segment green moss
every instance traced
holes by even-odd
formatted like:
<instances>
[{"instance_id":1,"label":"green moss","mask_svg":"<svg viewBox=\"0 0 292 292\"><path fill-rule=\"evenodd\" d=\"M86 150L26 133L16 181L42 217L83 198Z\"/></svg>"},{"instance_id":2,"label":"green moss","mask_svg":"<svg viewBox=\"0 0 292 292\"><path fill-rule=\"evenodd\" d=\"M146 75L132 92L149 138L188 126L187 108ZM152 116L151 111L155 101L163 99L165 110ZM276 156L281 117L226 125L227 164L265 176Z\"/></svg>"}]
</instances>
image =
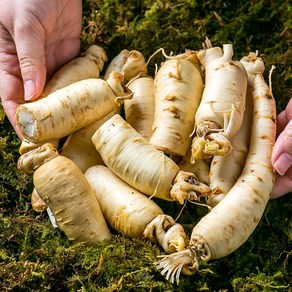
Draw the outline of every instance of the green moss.
<instances>
[{"instance_id":1,"label":"green moss","mask_svg":"<svg viewBox=\"0 0 292 292\"><path fill-rule=\"evenodd\" d=\"M17 170L18 149L20 144L1 107L0 108L0 250L0 291L177 291L289 291L291 283L288 266L291 254L291 230L290 199L289 195L270 202L260 223L254 233L240 248L230 255L221 259L202 264L197 274L189 277L183 275L179 286L170 283L155 269L153 262L162 251L156 246L140 239L130 239L120 235L114 235L112 239L98 244L95 248L71 244L60 231L52 227L46 213L40 214L33 211L30 204L30 194L33 187L31 177ZM211 39L214 45L221 45L226 42L233 42L235 57L240 58L250 51L258 50L266 64L266 76L273 64L277 67L272 76L274 93L279 111L284 109L292 94L292 81L291 61L292 7L289 1L223 1L219 0L203 1L188 0L182 1L152 1L84 0L83 4L84 10L82 39L82 50L94 43L104 46L110 60L123 49L138 49L147 58L162 46L167 53L177 53L189 49L199 50L206 36ZM180 205L155 200L166 212L179 220L189 236L194 225L207 212L206 208L189 204L182 210ZM150 63L150 70L154 69L154 64L162 61L159 53Z\"/></svg>"},{"instance_id":2,"label":"green moss","mask_svg":"<svg viewBox=\"0 0 292 292\"><path fill-rule=\"evenodd\" d=\"M84 28L82 39L84 46L94 43L100 43L106 50L110 60L124 48L140 50L147 58L162 46L168 53L172 52L177 53L189 49L199 50L206 36L212 40L213 45L220 45L230 41L234 46L234 53L236 58L240 58L252 51L257 50L264 59L266 66L266 78L272 65L276 66L276 70L273 74L273 92L278 102L278 111L283 110L291 95L291 63L292 55L290 46L292 29L291 24L292 11L291 4L286 1L220 1L131 1L125 3L116 0L105 1L87 1L84 5ZM160 62L162 58L157 56L150 64L149 69L153 73L155 62Z\"/></svg>"},{"instance_id":3,"label":"green moss","mask_svg":"<svg viewBox=\"0 0 292 292\"><path fill-rule=\"evenodd\" d=\"M270 276L268 276L265 274L258 271L258 273L256 274L252 274L248 277L244 278L240 277L241 278L234 279L232 283L234 290L239 291L288 291L289 285L281 285L282 279L283 279L283 275L280 271Z\"/></svg>"}]
</instances>

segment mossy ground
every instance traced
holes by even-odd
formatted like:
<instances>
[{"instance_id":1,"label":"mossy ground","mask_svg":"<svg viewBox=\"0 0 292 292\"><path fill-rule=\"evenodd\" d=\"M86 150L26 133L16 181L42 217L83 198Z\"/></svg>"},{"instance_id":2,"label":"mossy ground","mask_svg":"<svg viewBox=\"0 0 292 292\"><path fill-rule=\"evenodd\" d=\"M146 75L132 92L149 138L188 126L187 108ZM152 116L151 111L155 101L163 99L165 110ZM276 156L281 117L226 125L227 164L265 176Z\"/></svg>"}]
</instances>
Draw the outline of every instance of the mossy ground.
<instances>
[{"instance_id":1,"label":"mossy ground","mask_svg":"<svg viewBox=\"0 0 292 292\"><path fill-rule=\"evenodd\" d=\"M115 235L112 240L103 242L94 248L86 248L80 245L72 245L60 231L52 227L46 214L40 214L33 211L30 204L30 194L33 188L31 177L18 170L17 165L19 141L0 107L0 160L1 164L0 181L0 291L177 291L291 291L291 263L289 268L289 261L291 254L291 194L269 202L263 217L257 228L248 241L232 254L222 259L203 264L197 274L190 277L182 276L179 286L170 283L156 271L153 265L157 255L162 252L158 247L140 239L130 239L120 235ZM110 60L123 49L139 49L147 59L153 52L162 47L168 52L178 53L188 49L199 49L206 36L211 39L215 46L231 41L234 47L235 58L239 58L256 49L266 62L266 75L273 64L277 67L272 76L273 92L277 102L278 111L283 110L292 95L292 73L291 69L292 57L291 45L292 27L292 5L287 1L214 1L149 1L83 0L84 11L82 41L82 49L94 43L104 46ZM195 205L187 205L179 219L189 235L192 227L207 210ZM157 201L164 210L175 218L181 210L181 205ZM151 63L159 62L158 56Z\"/></svg>"}]
</instances>

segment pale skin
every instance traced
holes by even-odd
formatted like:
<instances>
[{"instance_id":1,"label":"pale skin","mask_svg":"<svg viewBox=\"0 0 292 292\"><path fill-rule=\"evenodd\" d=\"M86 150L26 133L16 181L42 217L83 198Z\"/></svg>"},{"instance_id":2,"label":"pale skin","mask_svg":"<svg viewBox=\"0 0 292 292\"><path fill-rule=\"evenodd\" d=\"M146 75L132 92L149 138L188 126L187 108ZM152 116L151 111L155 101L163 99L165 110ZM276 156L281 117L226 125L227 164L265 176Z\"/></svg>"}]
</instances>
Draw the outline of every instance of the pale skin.
<instances>
[{"instance_id":1,"label":"pale skin","mask_svg":"<svg viewBox=\"0 0 292 292\"><path fill-rule=\"evenodd\" d=\"M15 130L20 139L22 136L16 125L15 111L19 104L29 101L37 99L40 95L43 89L47 78L50 78L60 67L79 54L80 46L80 39L82 20L82 1L80 0L10 0L10 1L0 1L0 94L2 101L2 105L10 122Z\"/></svg>"},{"instance_id":2,"label":"pale skin","mask_svg":"<svg viewBox=\"0 0 292 292\"><path fill-rule=\"evenodd\" d=\"M0 94L2 101L2 105L15 131L21 140L22 136L16 125L15 111L18 105L30 100L35 100L40 96L46 80L63 65L78 55L80 47L80 37L82 21L82 0L76 0L10 0L0 2ZM272 162L277 174L275 185L272 192L271 198L277 198L292 191L292 104L291 99L285 110L278 115L278 137L273 151Z\"/></svg>"},{"instance_id":3,"label":"pale skin","mask_svg":"<svg viewBox=\"0 0 292 292\"><path fill-rule=\"evenodd\" d=\"M277 139L273 150L272 157L272 163L277 173L276 178L275 184L272 191L271 198L275 199L276 198L288 193L292 192L292 97L287 105L285 110L280 113L277 117Z\"/></svg>"}]
</instances>

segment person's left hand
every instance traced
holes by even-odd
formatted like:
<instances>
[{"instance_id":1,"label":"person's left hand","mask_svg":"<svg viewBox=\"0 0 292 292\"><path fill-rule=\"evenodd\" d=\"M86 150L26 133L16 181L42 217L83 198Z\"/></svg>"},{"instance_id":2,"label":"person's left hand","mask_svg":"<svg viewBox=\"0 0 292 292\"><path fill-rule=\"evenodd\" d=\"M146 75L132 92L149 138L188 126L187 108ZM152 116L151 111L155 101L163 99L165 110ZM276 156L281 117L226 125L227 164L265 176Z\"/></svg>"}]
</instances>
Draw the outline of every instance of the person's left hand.
<instances>
[{"instance_id":1,"label":"person's left hand","mask_svg":"<svg viewBox=\"0 0 292 292\"><path fill-rule=\"evenodd\" d=\"M82 0L12 0L6 1L2 0L0 3L0 94L2 101L2 105L7 116L19 137L23 138L17 127L15 113L18 106L26 101L33 100L39 97L44 87L45 81L62 66L78 54L80 47L80 39L82 20Z\"/></svg>"}]
</instances>

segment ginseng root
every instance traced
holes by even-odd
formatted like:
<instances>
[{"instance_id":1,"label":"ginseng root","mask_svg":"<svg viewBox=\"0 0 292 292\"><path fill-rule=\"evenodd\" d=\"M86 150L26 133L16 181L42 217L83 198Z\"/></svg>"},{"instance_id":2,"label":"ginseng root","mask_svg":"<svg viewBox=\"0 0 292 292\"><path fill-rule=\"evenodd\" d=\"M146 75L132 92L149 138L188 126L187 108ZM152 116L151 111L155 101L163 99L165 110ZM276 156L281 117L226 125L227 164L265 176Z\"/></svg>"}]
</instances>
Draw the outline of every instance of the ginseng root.
<instances>
[{"instance_id":1,"label":"ginseng root","mask_svg":"<svg viewBox=\"0 0 292 292\"><path fill-rule=\"evenodd\" d=\"M113 111L119 102L126 96L130 98L133 95L123 86L123 75L113 72L107 81L96 78L87 79L76 82L54 92L45 98L29 103L20 105L17 110L16 115L19 128L25 138L31 142L41 142L64 137L76 131L93 123L99 119Z\"/></svg>"},{"instance_id":2,"label":"ginseng root","mask_svg":"<svg viewBox=\"0 0 292 292\"><path fill-rule=\"evenodd\" d=\"M18 168L28 173L33 173L33 182L37 193L47 206L52 212L57 222L58 227L63 231L70 241L83 243L87 245L94 245L103 240L110 238L110 232L94 194L89 184L81 170L69 159L58 154L57 150L50 144L45 144L37 148L24 154L19 159L18 164Z\"/></svg>"},{"instance_id":3,"label":"ginseng root","mask_svg":"<svg viewBox=\"0 0 292 292\"><path fill-rule=\"evenodd\" d=\"M198 199L202 196L207 196L210 190L208 186L198 181L197 177L192 173L185 172L181 171L176 163L162 152L155 148L147 141L134 129L121 116L117 114L104 123L93 135L92 140L97 150L101 156L105 164L119 177L133 187L146 195L155 197L170 201L177 201L183 204L186 199Z\"/></svg>"},{"instance_id":4,"label":"ginseng root","mask_svg":"<svg viewBox=\"0 0 292 292\"><path fill-rule=\"evenodd\" d=\"M197 57L205 69L205 85L201 102L196 113L195 126L196 135L193 140L192 145L192 160L211 157L215 155L224 155L230 152L232 146L230 140L238 131L242 123L244 114L247 84L247 75L244 66L238 61L233 61L233 46L230 44L223 44L223 53L220 48L207 48L198 52Z\"/></svg>"},{"instance_id":5,"label":"ginseng root","mask_svg":"<svg viewBox=\"0 0 292 292\"><path fill-rule=\"evenodd\" d=\"M191 142L190 136L193 130L195 121L195 115L201 101L203 89L203 82L202 73L196 57L197 52L189 50L182 54L176 56L166 57L168 58L159 69L154 78L154 88L155 106L153 126L153 133L150 139L150 143L156 148L168 154L184 156L190 146Z\"/></svg>"},{"instance_id":6,"label":"ginseng root","mask_svg":"<svg viewBox=\"0 0 292 292\"><path fill-rule=\"evenodd\" d=\"M99 165L90 167L84 174L90 184L108 224L114 229L129 237L146 238L152 242L161 246L168 253L184 250L186 242L186 235L182 226L174 221L173 218L163 213L162 209L153 201L146 196L127 184L118 177L109 169L105 166Z\"/></svg>"},{"instance_id":7,"label":"ginseng root","mask_svg":"<svg viewBox=\"0 0 292 292\"><path fill-rule=\"evenodd\" d=\"M213 208L207 215L203 217L193 229L190 240L189 247L184 251L161 257L156 263L158 269L162 271L166 276L168 280L179 282L179 275L181 271L186 274L195 273L198 268L200 258L206 261L223 257L233 252L243 244L250 236L258 224L263 214L274 184L274 171L271 162L271 156L276 134L276 108L275 101L268 86L265 81L262 74L256 74L254 82L254 89L252 94L254 106L250 146L245 166L242 173L235 184L222 201Z\"/></svg>"}]
</instances>

